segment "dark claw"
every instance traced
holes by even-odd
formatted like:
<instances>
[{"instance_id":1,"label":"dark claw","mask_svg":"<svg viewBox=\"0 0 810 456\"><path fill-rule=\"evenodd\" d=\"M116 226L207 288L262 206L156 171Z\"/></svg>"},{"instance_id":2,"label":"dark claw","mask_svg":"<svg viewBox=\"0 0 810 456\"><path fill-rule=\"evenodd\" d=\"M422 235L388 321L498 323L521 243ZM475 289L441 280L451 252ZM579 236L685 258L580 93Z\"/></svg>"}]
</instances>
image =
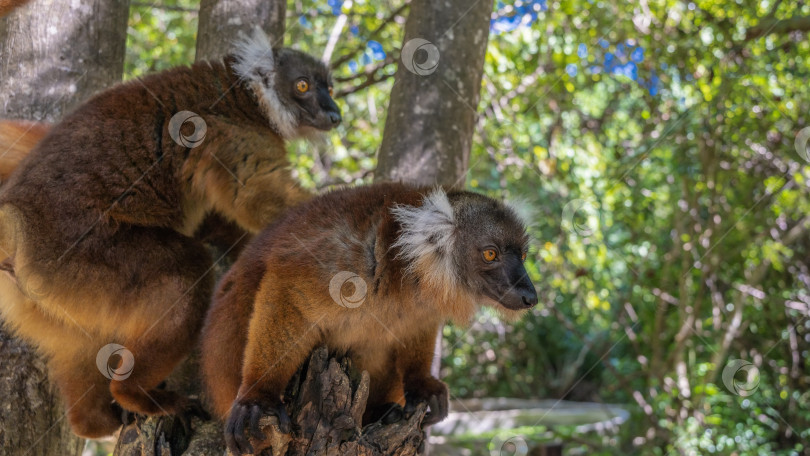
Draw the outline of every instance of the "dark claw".
<instances>
[{"instance_id":1,"label":"dark claw","mask_svg":"<svg viewBox=\"0 0 810 456\"><path fill-rule=\"evenodd\" d=\"M261 409L258 405L252 405L250 421L251 425L251 433L252 437L258 440L264 440L266 437L260 428L259 423L262 414Z\"/></svg>"},{"instance_id":2,"label":"dark claw","mask_svg":"<svg viewBox=\"0 0 810 456\"><path fill-rule=\"evenodd\" d=\"M417 405L423 402L427 403L429 410L425 415L422 421L423 427L435 424L447 417L449 410L449 395L446 386L441 382L435 379L427 380L423 385L423 388L414 391L406 392L406 404L405 409L406 417L411 417L417 406Z\"/></svg>"},{"instance_id":3,"label":"dark claw","mask_svg":"<svg viewBox=\"0 0 810 456\"><path fill-rule=\"evenodd\" d=\"M261 441L265 440L266 436L262 431L260 425L261 418L266 415L277 416L279 423L279 427L282 432L289 433L291 428L291 422L284 406L280 404L276 406L264 406L260 404L251 402L240 403L236 402L232 407L225 429L225 439L227 447L231 453L236 456L254 453L254 448L250 442L250 438Z\"/></svg>"},{"instance_id":4,"label":"dark claw","mask_svg":"<svg viewBox=\"0 0 810 456\"><path fill-rule=\"evenodd\" d=\"M247 453L254 453L253 447L250 443L249 439L245 436L244 431L246 420L244 419L239 419L236 423L234 430L234 435L236 443L239 449ZM241 452L236 454L242 454ZM244 416L244 410L243 413Z\"/></svg>"},{"instance_id":5,"label":"dark claw","mask_svg":"<svg viewBox=\"0 0 810 456\"><path fill-rule=\"evenodd\" d=\"M232 408L226 426L225 438L227 446L231 455L253 454L253 449L251 444L244 439L243 433L245 418L245 414L247 406L241 404L235 403Z\"/></svg>"},{"instance_id":6,"label":"dark claw","mask_svg":"<svg viewBox=\"0 0 810 456\"><path fill-rule=\"evenodd\" d=\"M277 416L279 423L279 428L282 432L287 434L291 432L291 421L289 416L284 406L280 406L277 411Z\"/></svg>"},{"instance_id":7,"label":"dark claw","mask_svg":"<svg viewBox=\"0 0 810 456\"><path fill-rule=\"evenodd\" d=\"M439 396L431 396L428 402L430 410L430 412L426 414L422 424L425 426L429 426L435 424L444 419L447 415L446 405Z\"/></svg>"}]
</instances>

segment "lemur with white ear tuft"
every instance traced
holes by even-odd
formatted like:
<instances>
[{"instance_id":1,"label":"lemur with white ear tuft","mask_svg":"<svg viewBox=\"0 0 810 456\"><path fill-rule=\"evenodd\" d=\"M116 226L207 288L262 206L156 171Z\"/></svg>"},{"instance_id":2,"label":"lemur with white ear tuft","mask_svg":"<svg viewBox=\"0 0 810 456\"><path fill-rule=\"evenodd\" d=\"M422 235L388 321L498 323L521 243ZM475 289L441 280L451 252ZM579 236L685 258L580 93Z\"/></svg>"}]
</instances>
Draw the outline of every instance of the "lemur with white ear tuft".
<instances>
[{"instance_id":1,"label":"lemur with white ear tuft","mask_svg":"<svg viewBox=\"0 0 810 456\"><path fill-rule=\"evenodd\" d=\"M513 319L538 303L537 293L524 268L528 239L524 224L515 211L494 199L464 191L420 188L401 184L379 184L330 192L292 209L262 232L249 244L219 285L202 334L202 371L214 410L226 423L225 437L232 455L248 454L267 445L258 423L263 415L278 416L282 429L289 430L289 419L281 396L289 380L315 347L324 343L333 352L349 354L355 366L370 373L370 394L364 421L375 421L394 406L404 404L406 414L420 401L427 401L431 410L423 424L437 423L448 414L448 392L445 384L430 375L436 334L441 324L448 319L467 324L480 304L491 306Z\"/></svg>"},{"instance_id":2,"label":"lemur with white ear tuft","mask_svg":"<svg viewBox=\"0 0 810 456\"><path fill-rule=\"evenodd\" d=\"M190 237L207 213L217 213L253 233L261 229L286 208L311 197L290 176L285 140L334 127L341 121L339 109L331 97L331 77L325 64L303 53L287 49L272 49L267 37L259 30L238 45L235 52L220 62L203 62L167 71L112 87L89 100L53 127L21 161L0 190L0 285L0 315L13 331L34 344L47 359L49 372L63 396L74 433L91 439L111 434L121 425L120 408L140 414L175 414L195 408L193 403L179 394L156 388L196 344L213 286L211 260L201 242ZM105 373L97 362L113 363L105 370L122 368L120 358L96 360L100 349L111 343L123 345L132 355L133 368L124 375Z\"/></svg>"}]
</instances>

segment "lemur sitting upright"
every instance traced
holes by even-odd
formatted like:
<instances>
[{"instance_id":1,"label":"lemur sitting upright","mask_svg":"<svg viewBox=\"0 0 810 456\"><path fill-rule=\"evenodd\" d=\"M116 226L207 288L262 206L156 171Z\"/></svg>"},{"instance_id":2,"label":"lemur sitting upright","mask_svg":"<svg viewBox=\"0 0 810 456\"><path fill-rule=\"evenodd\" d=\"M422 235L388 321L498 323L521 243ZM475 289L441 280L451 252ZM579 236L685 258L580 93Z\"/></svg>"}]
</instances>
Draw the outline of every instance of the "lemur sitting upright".
<instances>
[{"instance_id":1,"label":"lemur sitting upright","mask_svg":"<svg viewBox=\"0 0 810 456\"><path fill-rule=\"evenodd\" d=\"M299 366L306 360L313 348L324 343L330 350L350 355L354 365L370 374L370 391L365 421L375 420L395 404L406 405L406 412L418 402L427 401L431 410L424 423L431 424L443 419L449 410L447 386L429 374L437 331L445 319L467 324L478 305L490 305L508 317L517 317L538 303L537 293L524 268L528 239L523 223L514 210L493 199L472 192L421 188L400 184L381 184L329 192L290 210L254 238L219 285L202 334L202 372L216 413L226 421L225 439L233 455L250 454L264 440L258 421L264 415L275 415L284 430L290 422L282 400L282 392Z\"/></svg>"},{"instance_id":2,"label":"lemur sitting upright","mask_svg":"<svg viewBox=\"0 0 810 456\"><path fill-rule=\"evenodd\" d=\"M252 232L260 230L286 208L311 197L291 178L284 141L317 130L330 130L341 121L339 109L331 97L331 77L325 64L306 54L288 49L272 49L265 34L257 30L221 62L201 62L114 86L86 102L54 126L19 164L0 189L0 270L0 315L14 332L35 345L47 359L50 374L65 401L73 431L90 439L111 434L121 425L120 408L142 414L176 414L194 406L188 399L174 392L156 388L195 345L214 285L209 273L213 263L201 242L190 237L207 213L214 212ZM100 373L100 349L118 343L131 353L132 366L116 357Z\"/></svg>"}]
</instances>

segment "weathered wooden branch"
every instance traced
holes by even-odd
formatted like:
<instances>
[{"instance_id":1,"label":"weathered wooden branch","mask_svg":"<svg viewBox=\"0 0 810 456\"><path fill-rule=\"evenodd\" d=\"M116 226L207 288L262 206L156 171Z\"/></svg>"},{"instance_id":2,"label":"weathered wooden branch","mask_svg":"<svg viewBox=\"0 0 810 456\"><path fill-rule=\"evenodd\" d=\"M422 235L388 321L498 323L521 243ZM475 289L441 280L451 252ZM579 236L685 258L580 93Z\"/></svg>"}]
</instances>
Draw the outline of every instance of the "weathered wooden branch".
<instances>
[{"instance_id":1,"label":"weathered wooden branch","mask_svg":"<svg viewBox=\"0 0 810 456\"><path fill-rule=\"evenodd\" d=\"M411 416L392 423L376 422L362 428L361 421L369 394L369 378L367 373L354 370L347 358L340 359L329 356L326 347L314 351L310 359L291 380L284 399L293 425L291 435L279 433L275 417L262 418L262 430L272 448L272 452L259 442L251 441L258 454L269 456L333 456L367 456L388 455L405 456L416 455L423 451L425 438L420 426L427 407L422 403ZM224 453L223 424L211 421L193 420L193 434L187 435L180 420L172 417L159 417L131 423L122 429L114 454L118 456L198 456Z\"/></svg>"}]
</instances>

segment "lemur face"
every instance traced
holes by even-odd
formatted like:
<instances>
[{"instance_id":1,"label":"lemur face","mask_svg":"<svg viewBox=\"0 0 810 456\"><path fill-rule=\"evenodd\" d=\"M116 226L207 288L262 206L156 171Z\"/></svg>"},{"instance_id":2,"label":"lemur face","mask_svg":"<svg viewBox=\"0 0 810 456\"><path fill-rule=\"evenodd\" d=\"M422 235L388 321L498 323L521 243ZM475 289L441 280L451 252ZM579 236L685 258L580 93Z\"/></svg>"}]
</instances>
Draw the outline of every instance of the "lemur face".
<instances>
[{"instance_id":1,"label":"lemur face","mask_svg":"<svg viewBox=\"0 0 810 456\"><path fill-rule=\"evenodd\" d=\"M332 85L331 76L325 64L304 53L288 49L280 49L276 55L278 69L275 73L276 80L275 85L279 98L286 108L294 112L300 126L310 126L320 130L327 131L337 126L341 121L340 109L332 98Z\"/></svg>"},{"instance_id":2,"label":"lemur face","mask_svg":"<svg viewBox=\"0 0 810 456\"><path fill-rule=\"evenodd\" d=\"M528 244L528 237L522 222L511 209L494 200L475 194L465 192L459 196L463 201L454 201L455 215L458 225L463 228L457 233L456 255L466 267L465 276L472 278L467 284L474 292L492 300L509 310L525 310L538 304L538 296L524 266Z\"/></svg>"},{"instance_id":3,"label":"lemur face","mask_svg":"<svg viewBox=\"0 0 810 456\"><path fill-rule=\"evenodd\" d=\"M257 28L252 35L236 43L233 55L235 62L233 66L235 72L247 87L252 90L271 127L275 129L285 140L307 135L311 129L326 131L336 127L341 121L340 109L332 98L332 79L327 65L311 56L295 50L284 48L273 49L267 35Z\"/></svg>"},{"instance_id":4,"label":"lemur face","mask_svg":"<svg viewBox=\"0 0 810 456\"><path fill-rule=\"evenodd\" d=\"M523 223L515 211L498 201L479 194L462 191L445 192L439 189L426 196L421 206L397 206L392 212L403 227L394 246L399 249L398 255L408 263L408 270L429 286L442 291L459 288L467 294L477 298L481 303L499 305L508 310L524 310L538 304L537 293L523 265L528 244L528 236Z\"/></svg>"}]
</instances>

